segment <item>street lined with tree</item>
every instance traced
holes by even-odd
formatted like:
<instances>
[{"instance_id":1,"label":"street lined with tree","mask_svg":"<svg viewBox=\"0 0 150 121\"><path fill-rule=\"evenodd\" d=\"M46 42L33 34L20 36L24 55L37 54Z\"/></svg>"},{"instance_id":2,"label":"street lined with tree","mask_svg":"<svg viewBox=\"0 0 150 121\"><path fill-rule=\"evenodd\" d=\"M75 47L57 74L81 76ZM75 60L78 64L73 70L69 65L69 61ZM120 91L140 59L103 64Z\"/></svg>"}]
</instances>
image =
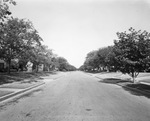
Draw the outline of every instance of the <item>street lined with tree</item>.
<instances>
[{"instance_id":1,"label":"street lined with tree","mask_svg":"<svg viewBox=\"0 0 150 121\"><path fill-rule=\"evenodd\" d=\"M0 5L1 12L0 15L1 22L0 29L0 59L4 61L6 63L6 67L1 68L0 71L5 71L7 70L9 74L11 70L11 68L15 68L22 71L27 69L27 63L29 62L33 63L32 68L36 73L40 69L38 69L40 65L43 65L43 71L48 71L53 69L64 70L66 71L71 70L75 70L75 67L74 67L68 63L66 59L62 59L65 60L65 65L64 63L63 65L61 61L59 61L61 57L55 56L56 54L53 53L51 49L50 49L46 46L42 44L44 40L42 38L34 27L33 23L30 20L26 19L13 18L13 16L11 16L11 12L9 10L9 4L17 5L16 4L16 2L12 0L8 0L6 1L2 1ZM56 58L58 65L59 63L59 67L56 67L55 63L53 63L54 58Z\"/></svg>"},{"instance_id":2,"label":"street lined with tree","mask_svg":"<svg viewBox=\"0 0 150 121\"><path fill-rule=\"evenodd\" d=\"M137 121L149 121L150 117L150 103L149 99L144 96L138 95L130 90L127 90L116 85L106 83L102 83L100 79L95 78L82 72L74 71L76 72L65 72L60 78L59 75L55 75L56 79L52 80L52 76L47 77L42 81L46 81L46 85L30 93L23 97L6 104L6 105L1 106L0 115L0 120L5 121L12 121L10 120L18 121L22 120L26 121L102 121L132 121L130 120Z\"/></svg>"},{"instance_id":3,"label":"street lined with tree","mask_svg":"<svg viewBox=\"0 0 150 121\"><path fill-rule=\"evenodd\" d=\"M114 41L114 46L110 46L103 48L98 49L100 50L92 51L86 55L87 56L83 66L80 67L81 70L90 71L119 71L125 74L127 73L128 74L133 78L133 82L135 82L135 78L138 76L139 72L145 72L149 71L150 63L150 36L149 32L145 31L140 31L142 30L137 31L131 27L128 32L117 32L117 37L119 38Z\"/></svg>"}]
</instances>

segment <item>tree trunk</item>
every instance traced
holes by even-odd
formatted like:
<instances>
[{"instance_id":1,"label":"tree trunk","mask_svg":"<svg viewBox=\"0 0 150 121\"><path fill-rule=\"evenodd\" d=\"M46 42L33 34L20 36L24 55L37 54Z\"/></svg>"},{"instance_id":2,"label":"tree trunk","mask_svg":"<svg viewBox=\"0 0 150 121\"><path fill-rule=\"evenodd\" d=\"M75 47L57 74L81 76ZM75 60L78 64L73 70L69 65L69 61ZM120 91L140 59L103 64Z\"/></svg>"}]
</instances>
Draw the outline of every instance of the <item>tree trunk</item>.
<instances>
[{"instance_id":1,"label":"tree trunk","mask_svg":"<svg viewBox=\"0 0 150 121\"><path fill-rule=\"evenodd\" d=\"M134 84L135 82L135 76L134 72L131 72L131 76L133 81Z\"/></svg>"},{"instance_id":2,"label":"tree trunk","mask_svg":"<svg viewBox=\"0 0 150 121\"><path fill-rule=\"evenodd\" d=\"M135 83L136 79L135 81L135 76L133 76L132 79L133 79L133 83Z\"/></svg>"},{"instance_id":3,"label":"tree trunk","mask_svg":"<svg viewBox=\"0 0 150 121\"><path fill-rule=\"evenodd\" d=\"M8 70L7 71L9 75L10 73L11 61L11 59L9 59L8 62Z\"/></svg>"},{"instance_id":4,"label":"tree trunk","mask_svg":"<svg viewBox=\"0 0 150 121\"><path fill-rule=\"evenodd\" d=\"M139 72L133 72L132 71L131 76L133 80L133 83L136 83L136 77L138 76Z\"/></svg>"},{"instance_id":5,"label":"tree trunk","mask_svg":"<svg viewBox=\"0 0 150 121\"><path fill-rule=\"evenodd\" d=\"M38 72L39 68L39 64L36 64L36 72Z\"/></svg>"}]
</instances>

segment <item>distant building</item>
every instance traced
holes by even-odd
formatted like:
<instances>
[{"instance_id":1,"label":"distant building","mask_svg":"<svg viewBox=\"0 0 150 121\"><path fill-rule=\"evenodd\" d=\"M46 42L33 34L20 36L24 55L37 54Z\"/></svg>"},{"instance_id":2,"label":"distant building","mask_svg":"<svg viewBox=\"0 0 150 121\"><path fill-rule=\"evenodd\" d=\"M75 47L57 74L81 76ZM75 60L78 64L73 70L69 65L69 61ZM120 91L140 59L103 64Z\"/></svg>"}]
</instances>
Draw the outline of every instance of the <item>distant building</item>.
<instances>
[{"instance_id":1,"label":"distant building","mask_svg":"<svg viewBox=\"0 0 150 121\"><path fill-rule=\"evenodd\" d=\"M29 61L27 64L27 72L32 72L32 69L33 63Z\"/></svg>"},{"instance_id":2,"label":"distant building","mask_svg":"<svg viewBox=\"0 0 150 121\"><path fill-rule=\"evenodd\" d=\"M33 69L33 63L29 61L27 64L27 72L31 72L36 71L36 69L40 72L43 71L44 65L42 64L38 65L38 67L35 69ZM38 68L39 69L37 69L37 68Z\"/></svg>"}]
</instances>

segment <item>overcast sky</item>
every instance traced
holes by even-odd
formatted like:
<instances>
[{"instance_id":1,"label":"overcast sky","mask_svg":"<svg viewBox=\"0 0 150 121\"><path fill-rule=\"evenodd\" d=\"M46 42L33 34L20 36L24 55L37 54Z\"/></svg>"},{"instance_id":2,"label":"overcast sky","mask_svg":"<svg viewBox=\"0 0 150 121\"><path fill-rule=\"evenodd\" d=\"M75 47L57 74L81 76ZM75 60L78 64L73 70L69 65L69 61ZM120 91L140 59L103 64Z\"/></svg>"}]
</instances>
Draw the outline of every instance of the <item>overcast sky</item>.
<instances>
[{"instance_id":1,"label":"overcast sky","mask_svg":"<svg viewBox=\"0 0 150 121\"><path fill-rule=\"evenodd\" d=\"M18 4L15 6L11 6L12 16L20 18L26 18L32 21L35 27L44 41L44 44L49 46L49 48L54 50L54 52L60 56L62 56L67 59L69 63L77 67L81 66L85 59L87 53L93 50L106 46L113 45L113 39L117 39L116 32L120 32L128 30L131 26L137 30L141 29L142 30L146 30L150 32L150 2L147 0L15 0Z\"/></svg>"}]
</instances>

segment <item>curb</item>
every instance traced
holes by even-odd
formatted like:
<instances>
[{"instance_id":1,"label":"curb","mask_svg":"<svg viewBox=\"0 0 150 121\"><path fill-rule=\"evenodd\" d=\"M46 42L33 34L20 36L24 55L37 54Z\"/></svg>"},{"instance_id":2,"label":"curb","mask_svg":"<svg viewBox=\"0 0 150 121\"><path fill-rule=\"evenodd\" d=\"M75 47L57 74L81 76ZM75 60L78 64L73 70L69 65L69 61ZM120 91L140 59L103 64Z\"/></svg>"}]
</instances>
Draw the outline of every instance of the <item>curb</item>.
<instances>
[{"instance_id":1,"label":"curb","mask_svg":"<svg viewBox=\"0 0 150 121\"><path fill-rule=\"evenodd\" d=\"M99 76L93 76L98 79L104 79L99 77L97 77Z\"/></svg>"},{"instance_id":2,"label":"curb","mask_svg":"<svg viewBox=\"0 0 150 121\"><path fill-rule=\"evenodd\" d=\"M149 85L150 87L150 83L144 82L140 81L142 82L138 82L142 84Z\"/></svg>"},{"instance_id":3,"label":"curb","mask_svg":"<svg viewBox=\"0 0 150 121\"><path fill-rule=\"evenodd\" d=\"M41 82L40 84L37 84L24 89L22 89L22 90L17 92L11 93L7 95L0 97L0 102L4 101L10 98L18 95L25 92L40 86L45 84L45 82Z\"/></svg>"}]
</instances>

